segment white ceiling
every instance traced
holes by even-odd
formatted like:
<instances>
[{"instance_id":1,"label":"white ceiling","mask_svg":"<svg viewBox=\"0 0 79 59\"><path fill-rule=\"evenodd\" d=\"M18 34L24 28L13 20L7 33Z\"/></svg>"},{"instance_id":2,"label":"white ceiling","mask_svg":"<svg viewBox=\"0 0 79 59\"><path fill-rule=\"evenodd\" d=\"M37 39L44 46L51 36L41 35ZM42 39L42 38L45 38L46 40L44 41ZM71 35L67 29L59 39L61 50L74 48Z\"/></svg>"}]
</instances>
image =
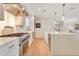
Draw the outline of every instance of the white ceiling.
<instances>
[{"instance_id":1,"label":"white ceiling","mask_svg":"<svg viewBox=\"0 0 79 59\"><path fill-rule=\"evenodd\" d=\"M22 4L27 11L27 8L30 12L31 13L39 17L55 17L54 12L58 13L57 14L56 17L58 18L56 19L61 19L61 18L63 14L63 12L62 3L24 3L26 4ZM75 18L79 19L79 3L66 3L65 10L66 19L67 18ZM41 10L46 10L47 14L46 15L41 11L39 11L39 8L43 9Z\"/></svg>"}]
</instances>

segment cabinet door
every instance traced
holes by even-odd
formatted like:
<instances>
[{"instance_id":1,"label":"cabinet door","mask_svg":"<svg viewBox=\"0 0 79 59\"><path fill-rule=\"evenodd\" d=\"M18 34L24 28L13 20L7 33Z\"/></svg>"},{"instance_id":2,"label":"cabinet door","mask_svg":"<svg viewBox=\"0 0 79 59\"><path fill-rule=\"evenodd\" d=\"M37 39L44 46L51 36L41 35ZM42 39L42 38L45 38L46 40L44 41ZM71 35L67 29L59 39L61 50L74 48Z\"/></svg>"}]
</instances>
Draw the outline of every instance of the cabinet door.
<instances>
[{"instance_id":1,"label":"cabinet door","mask_svg":"<svg viewBox=\"0 0 79 59\"><path fill-rule=\"evenodd\" d=\"M6 56L19 56L19 51L17 47L18 47L18 46L15 48L10 52L5 55Z\"/></svg>"},{"instance_id":2,"label":"cabinet door","mask_svg":"<svg viewBox=\"0 0 79 59\"><path fill-rule=\"evenodd\" d=\"M13 38L13 40L7 43L0 47L0 56L2 56L6 55L10 52L16 47L18 48L16 49L19 49L18 45L19 47L19 38Z\"/></svg>"}]
</instances>

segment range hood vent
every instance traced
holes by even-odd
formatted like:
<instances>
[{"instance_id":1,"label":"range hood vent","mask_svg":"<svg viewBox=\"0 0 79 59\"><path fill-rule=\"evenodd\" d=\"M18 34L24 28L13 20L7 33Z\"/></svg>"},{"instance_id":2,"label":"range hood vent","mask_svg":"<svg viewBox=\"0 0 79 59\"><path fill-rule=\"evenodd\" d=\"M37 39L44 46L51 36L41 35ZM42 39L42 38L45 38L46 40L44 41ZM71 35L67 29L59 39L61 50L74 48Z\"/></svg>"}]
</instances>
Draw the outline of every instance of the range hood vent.
<instances>
[{"instance_id":1,"label":"range hood vent","mask_svg":"<svg viewBox=\"0 0 79 59\"><path fill-rule=\"evenodd\" d=\"M25 10L22 10L23 7L19 4L18 3L12 4L13 3L10 4L9 2L8 4L4 4L4 9L11 13L12 14L16 16L24 16L24 15L28 16L28 15Z\"/></svg>"}]
</instances>

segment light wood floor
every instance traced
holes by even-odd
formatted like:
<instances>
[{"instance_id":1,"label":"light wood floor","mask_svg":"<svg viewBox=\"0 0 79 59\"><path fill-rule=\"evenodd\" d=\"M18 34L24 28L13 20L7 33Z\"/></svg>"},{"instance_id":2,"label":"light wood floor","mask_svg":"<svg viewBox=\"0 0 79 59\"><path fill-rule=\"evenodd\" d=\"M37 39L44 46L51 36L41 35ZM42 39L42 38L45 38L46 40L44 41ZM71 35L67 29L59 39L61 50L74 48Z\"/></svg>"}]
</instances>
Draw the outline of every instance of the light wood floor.
<instances>
[{"instance_id":1,"label":"light wood floor","mask_svg":"<svg viewBox=\"0 0 79 59\"><path fill-rule=\"evenodd\" d=\"M48 46L43 38L37 38L32 42L31 46L30 46L25 54L25 55L32 56L50 56L51 54L51 52Z\"/></svg>"}]
</instances>

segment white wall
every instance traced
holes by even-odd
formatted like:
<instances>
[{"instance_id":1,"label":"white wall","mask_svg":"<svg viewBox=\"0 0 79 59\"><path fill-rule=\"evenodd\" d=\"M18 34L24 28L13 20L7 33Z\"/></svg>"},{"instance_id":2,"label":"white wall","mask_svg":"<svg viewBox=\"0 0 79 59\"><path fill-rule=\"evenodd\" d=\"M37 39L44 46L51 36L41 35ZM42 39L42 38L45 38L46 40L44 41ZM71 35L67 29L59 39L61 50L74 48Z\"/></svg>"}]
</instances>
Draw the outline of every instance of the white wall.
<instances>
[{"instance_id":1,"label":"white wall","mask_svg":"<svg viewBox=\"0 0 79 59\"><path fill-rule=\"evenodd\" d=\"M41 23L41 28L35 28L35 36L38 37L44 37L44 35L46 31L50 31L50 29L53 25L53 17L45 16L39 16L39 18L37 17L35 17L35 23Z\"/></svg>"}]
</instances>

